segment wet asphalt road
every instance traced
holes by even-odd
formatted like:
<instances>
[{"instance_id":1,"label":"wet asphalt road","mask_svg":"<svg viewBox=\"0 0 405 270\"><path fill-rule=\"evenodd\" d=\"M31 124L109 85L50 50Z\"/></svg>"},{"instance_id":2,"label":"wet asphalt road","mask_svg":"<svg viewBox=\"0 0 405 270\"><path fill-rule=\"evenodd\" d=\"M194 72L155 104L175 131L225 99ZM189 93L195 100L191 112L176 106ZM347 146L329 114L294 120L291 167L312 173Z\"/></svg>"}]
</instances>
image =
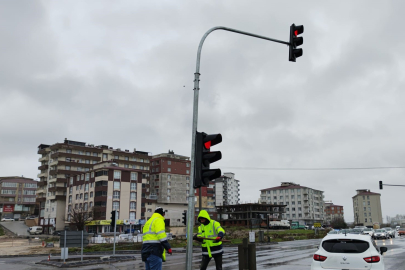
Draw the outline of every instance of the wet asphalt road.
<instances>
[{"instance_id":1,"label":"wet asphalt road","mask_svg":"<svg viewBox=\"0 0 405 270\"><path fill-rule=\"evenodd\" d=\"M316 250L316 246L320 243L320 240L303 240L299 241L284 242L279 244L262 246L257 246L257 269L292 270L301 270L310 269L310 265L312 261L312 256ZM388 252L384 254L384 258L386 270L405 270L405 237L377 241L377 246L388 246ZM6 258L0 258L0 269L15 270L23 270L56 269L49 267L34 264L36 262L47 258L43 256L41 257L28 257ZM76 268L74 269L120 269L124 270L131 269L137 269L141 270L145 269L143 264L140 259L140 255L136 255L137 261L119 263L112 265L98 265ZM233 270L238 269L238 259L236 247L225 248L223 270ZM185 253L177 253L168 257L168 261L164 264L163 269L174 270L180 270L185 269ZM193 269L199 269L200 253L196 251L194 252ZM215 269L214 261L212 260L208 269Z\"/></svg>"}]
</instances>

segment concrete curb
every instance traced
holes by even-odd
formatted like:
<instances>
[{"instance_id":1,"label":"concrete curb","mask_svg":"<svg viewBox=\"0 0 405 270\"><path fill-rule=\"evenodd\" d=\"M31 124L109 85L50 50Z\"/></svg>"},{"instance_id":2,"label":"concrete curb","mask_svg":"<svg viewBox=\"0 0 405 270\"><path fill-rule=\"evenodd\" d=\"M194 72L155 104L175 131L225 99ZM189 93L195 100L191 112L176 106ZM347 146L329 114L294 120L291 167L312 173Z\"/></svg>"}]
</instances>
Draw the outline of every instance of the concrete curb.
<instances>
[{"instance_id":1,"label":"concrete curb","mask_svg":"<svg viewBox=\"0 0 405 270\"><path fill-rule=\"evenodd\" d=\"M115 257L111 256L111 257L103 259L95 259L91 257L85 259L91 259L81 262L83 261L78 261L76 260L72 262L68 262L64 263L63 262L62 260L57 260L51 261L45 260L35 263L36 264L51 266L59 268L76 268L82 266L92 265L99 264L106 264L135 260L137 259L133 256L123 256Z\"/></svg>"}]
</instances>

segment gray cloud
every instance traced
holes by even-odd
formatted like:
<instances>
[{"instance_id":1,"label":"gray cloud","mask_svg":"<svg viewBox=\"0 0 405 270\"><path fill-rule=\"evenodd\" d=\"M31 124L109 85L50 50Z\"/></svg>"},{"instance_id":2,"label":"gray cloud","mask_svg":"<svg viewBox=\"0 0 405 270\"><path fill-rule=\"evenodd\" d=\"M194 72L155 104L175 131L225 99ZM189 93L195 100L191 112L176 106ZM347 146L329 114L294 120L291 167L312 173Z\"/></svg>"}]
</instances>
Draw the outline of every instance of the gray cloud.
<instances>
[{"instance_id":1,"label":"gray cloud","mask_svg":"<svg viewBox=\"0 0 405 270\"><path fill-rule=\"evenodd\" d=\"M0 162L3 175L23 175L35 178L38 165L36 147L41 143L62 142L64 138L129 149L135 148L156 154L172 149L179 154L190 155L193 85L197 47L203 34L211 27L221 25L284 40L288 39L289 26L293 23L305 25L304 41L304 55L295 63L288 62L288 46L221 31L213 32L205 42L202 53L199 113L199 130L212 133L221 132L225 141L218 147L223 153L223 159L217 164L225 171L234 171L241 182L241 201L257 201L260 189L277 185L282 181L292 181L307 186L324 190L326 198L344 206L346 220L353 220L351 198L359 187L377 191L378 179L393 184L403 184L403 170L281 171L240 169L241 167L298 168L401 166L405 156L402 145L405 128L402 120L404 113L404 58L403 54L404 38L398 31L404 6L401 1L365 1L330 3L315 1L295 1L296 9L289 3L261 1L207 1L203 3L149 1L145 2L120 1L111 5L109 1L87 2L69 2L27 1L22 3L6 2L0 4L0 114L0 145L3 152ZM403 213L395 199L401 190L387 188L382 191L383 216Z\"/></svg>"}]
</instances>

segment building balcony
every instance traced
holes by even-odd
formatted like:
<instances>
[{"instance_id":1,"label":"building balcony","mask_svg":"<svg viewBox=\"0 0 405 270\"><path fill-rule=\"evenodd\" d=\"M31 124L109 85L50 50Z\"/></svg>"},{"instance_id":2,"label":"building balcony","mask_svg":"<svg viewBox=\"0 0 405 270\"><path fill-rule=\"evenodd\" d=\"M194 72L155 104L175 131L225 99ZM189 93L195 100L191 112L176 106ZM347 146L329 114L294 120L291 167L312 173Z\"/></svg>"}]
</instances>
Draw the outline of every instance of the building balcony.
<instances>
[{"instance_id":1,"label":"building balcony","mask_svg":"<svg viewBox=\"0 0 405 270\"><path fill-rule=\"evenodd\" d=\"M43 170L47 170L48 169L48 165L42 165L38 167L38 170L42 171Z\"/></svg>"},{"instance_id":2,"label":"building balcony","mask_svg":"<svg viewBox=\"0 0 405 270\"><path fill-rule=\"evenodd\" d=\"M46 172L42 173L40 173L36 176L39 178L46 177L48 176L48 173Z\"/></svg>"},{"instance_id":3,"label":"building balcony","mask_svg":"<svg viewBox=\"0 0 405 270\"><path fill-rule=\"evenodd\" d=\"M38 161L41 162L49 160L48 159L48 154L47 156L39 158Z\"/></svg>"},{"instance_id":4,"label":"building balcony","mask_svg":"<svg viewBox=\"0 0 405 270\"><path fill-rule=\"evenodd\" d=\"M41 181L37 182L37 187L43 187L47 185L47 181Z\"/></svg>"},{"instance_id":5,"label":"building balcony","mask_svg":"<svg viewBox=\"0 0 405 270\"><path fill-rule=\"evenodd\" d=\"M36 200L36 202L45 202L46 201L46 197L37 197Z\"/></svg>"},{"instance_id":6,"label":"building balcony","mask_svg":"<svg viewBox=\"0 0 405 270\"><path fill-rule=\"evenodd\" d=\"M66 201L66 195L56 194L58 195L52 195L47 198L50 200L59 200Z\"/></svg>"},{"instance_id":7,"label":"building balcony","mask_svg":"<svg viewBox=\"0 0 405 270\"><path fill-rule=\"evenodd\" d=\"M57 192L55 191L63 192L67 190L67 188L62 186L56 186L48 188L49 193L50 192L55 192L53 191Z\"/></svg>"}]
</instances>

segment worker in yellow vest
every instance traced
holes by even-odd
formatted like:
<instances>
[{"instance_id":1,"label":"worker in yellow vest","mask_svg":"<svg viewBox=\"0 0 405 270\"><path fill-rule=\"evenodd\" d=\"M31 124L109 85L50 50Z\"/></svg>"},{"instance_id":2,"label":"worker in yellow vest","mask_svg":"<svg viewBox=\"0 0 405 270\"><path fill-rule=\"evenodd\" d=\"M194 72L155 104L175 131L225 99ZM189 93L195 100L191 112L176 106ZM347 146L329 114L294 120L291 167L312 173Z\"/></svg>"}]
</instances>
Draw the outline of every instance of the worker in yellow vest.
<instances>
[{"instance_id":1,"label":"worker in yellow vest","mask_svg":"<svg viewBox=\"0 0 405 270\"><path fill-rule=\"evenodd\" d=\"M200 270L206 270L209 263L213 256L216 266L216 270L222 270L222 258L223 252L222 245L222 241L221 241L225 234L225 230L221 227L220 223L214 220L211 220L209 215L206 210L201 210L197 219L201 225L198 228L198 234L192 239L202 242L202 260ZM202 238L210 238L208 239L200 239Z\"/></svg>"},{"instance_id":2,"label":"worker in yellow vest","mask_svg":"<svg viewBox=\"0 0 405 270\"><path fill-rule=\"evenodd\" d=\"M171 256L172 254L171 247L167 240L165 229L165 224L164 219L165 213L162 207L157 207L154 213L150 219L146 222L143 228L143 240L141 253L142 259L145 263L145 270L162 270L162 262L164 262L166 258L165 249Z\"/></svg>"}]
</instances>

